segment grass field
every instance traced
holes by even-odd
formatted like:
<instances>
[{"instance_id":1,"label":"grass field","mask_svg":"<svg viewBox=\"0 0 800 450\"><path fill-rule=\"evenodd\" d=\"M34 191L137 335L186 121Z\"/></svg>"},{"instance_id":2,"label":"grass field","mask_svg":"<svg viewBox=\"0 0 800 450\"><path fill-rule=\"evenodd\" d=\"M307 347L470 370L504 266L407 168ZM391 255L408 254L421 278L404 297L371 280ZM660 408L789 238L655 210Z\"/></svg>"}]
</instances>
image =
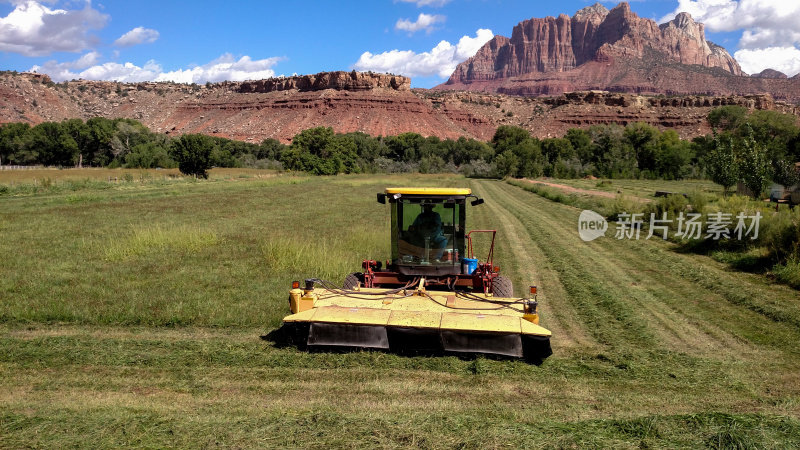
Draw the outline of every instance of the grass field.
<instances>
[{"instance_id":1,"label":"grass field","mask_svg":"<svg viewBox=\"0 0 800 450\"><path fill-rule=\"evenodd\" d=\"M770 283L764 277L733 271L707 257L676 252L671 243L601 239L585 244L577 235L578 209L550 201L503 182L444 176L380 176L310 177L252 173L199 181L91 183L78 190L45 189L0 197L0 447L226 446L349 447L644 447L780 448L800 446L800 303L798 291ZM287 314L286 296L291 280L317 276L339 282L366 257L385 259L388 255L388 207L375 203L375 194L388 185L471 186L487 203L471 210L471 226L499 228L498 263L519 290L532 283L539 285L542 323L553 331L553 355L541 366L485 359L411 358L373 352L338 354L301 352L260 339Z\"/></svg>"},{"instance_id":2,"label":"grass field","mask_svg":"<svg viewBox=\"0 0 800 450\"><path fill-rule=\"evenodd\" d=\"M598 191L645 199L655 199L655 191L662 191L683 194L690 194L695 191L710 194L722 195L722 187L708 180L682 180L678 181L658 180L599 179L548 179L541 180L581 189Z\"/></svg>"}]
</instances>

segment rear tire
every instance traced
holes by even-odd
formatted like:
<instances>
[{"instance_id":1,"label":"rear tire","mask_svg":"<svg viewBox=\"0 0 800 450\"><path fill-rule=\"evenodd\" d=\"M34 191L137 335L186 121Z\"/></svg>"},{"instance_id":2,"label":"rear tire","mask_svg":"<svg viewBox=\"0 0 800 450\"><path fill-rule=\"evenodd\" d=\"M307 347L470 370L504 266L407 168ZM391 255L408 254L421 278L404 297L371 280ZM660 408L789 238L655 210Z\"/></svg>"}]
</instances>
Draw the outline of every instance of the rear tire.
<instances>
[{"instance_id":1,"label":"rear tire","mask_svg":"<svg viewBox=\"0 0 800 450\"><path fill-rule=\"evenodd\" d=\"M498 276L493 279L492 284L492 294L496 297L510 298L514 296L513 285L512 281L507 278L502 276Z\"/></svg>"},{"instance_id":2,"label":"rear tire","mask_svg":"<svg viewBox=\"0 0 800 450\"><path fill-rule=\"evenodd\" d=\"M352 290L359 286L362 282L362 273L352 273L347 275L344 281L343 285L343 289L348 290Z\"/></svg>"}]
</instances>

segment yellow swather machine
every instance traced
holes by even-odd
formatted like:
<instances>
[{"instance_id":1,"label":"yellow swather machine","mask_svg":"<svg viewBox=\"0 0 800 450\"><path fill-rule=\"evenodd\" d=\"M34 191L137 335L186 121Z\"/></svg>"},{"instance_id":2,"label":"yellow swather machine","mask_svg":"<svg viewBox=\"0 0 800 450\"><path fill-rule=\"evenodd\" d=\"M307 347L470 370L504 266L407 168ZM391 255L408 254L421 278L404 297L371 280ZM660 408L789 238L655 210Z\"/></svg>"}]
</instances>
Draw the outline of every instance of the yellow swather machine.
<instances>
[{"instance_id":1,"label":"yellow swather machine","mask_svg":"<svg viewBox=\"0 0 800 450\"><path fill-rule=\"evenodd\" d=\"M479 205L484 201L473 195L469 189L421 188L389 188L377 196L379 204L389 202L391 209L391 259L384 268L380 261L366 260L362 262L362 271L348 275L342 289L320 279L307 279L302 287L294 281L289 301L292 314L284 318L282 330L287 341L301 348L320 349L362 348L387 350L405 354L481 354L520 358L538 364L552 353L549 340L552 333L539 325L535 286L531 286L529 298L513 298L513 288L510 280L499 275L499 268L493 264L495 230L476 230L465 233L466 204ZM491 234L491 245L486 261L479 261L473 256L472 237L476 233Z\"/></svg>"}]
</instances>

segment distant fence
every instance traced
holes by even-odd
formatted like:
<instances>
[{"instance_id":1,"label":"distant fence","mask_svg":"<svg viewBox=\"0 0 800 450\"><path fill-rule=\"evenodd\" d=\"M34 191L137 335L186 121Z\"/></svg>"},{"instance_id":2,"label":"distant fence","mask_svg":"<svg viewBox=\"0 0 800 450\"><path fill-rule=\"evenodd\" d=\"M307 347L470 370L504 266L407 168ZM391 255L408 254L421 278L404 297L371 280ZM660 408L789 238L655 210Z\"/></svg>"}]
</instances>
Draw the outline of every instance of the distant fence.
<instances>
[{"instance_id":1,"label":"distant fence","mask_svg":"<svg viewBox=\"0 0 800 450\"><path fill-rule=\"evenodd\" d=\"M0 165L0 170L23 170L42 169L46 167L41 165L32 166L10 165Z\"/></svg>"}]
</instances>

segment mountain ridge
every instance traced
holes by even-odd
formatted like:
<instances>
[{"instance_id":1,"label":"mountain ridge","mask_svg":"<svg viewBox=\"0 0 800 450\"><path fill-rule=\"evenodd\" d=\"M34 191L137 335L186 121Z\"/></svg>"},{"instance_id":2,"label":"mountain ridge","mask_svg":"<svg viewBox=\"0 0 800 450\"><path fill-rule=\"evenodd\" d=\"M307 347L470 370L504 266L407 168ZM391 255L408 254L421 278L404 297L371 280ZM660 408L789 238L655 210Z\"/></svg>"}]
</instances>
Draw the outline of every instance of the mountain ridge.
<instances>
[{"instance_id":1,"label":"mountain ridge","mask_svg":"<svg viewBox=\"0 0 800 450\"><path fill-rule=\"evenodd\" d=\"M705 24L695 22L689 13L680 13L672 20L659 25L653 20L640 17L632 12L628 3L622 2L609 11L600 3L579 10L572 18L564 14L557 17L533 18L521 21L514 27L510 38L498 35L488 42L472 57L458 65L447 81L433 88L437 90L467 90L522 95L558 95L565 92L585 90L605 90L646 94L689 95L747 95L768 93L778 100L800 103L800 77L781 77L768 70L767 76L748 76L724 48L705 39Z\"/></svg>"}]
</instances>

